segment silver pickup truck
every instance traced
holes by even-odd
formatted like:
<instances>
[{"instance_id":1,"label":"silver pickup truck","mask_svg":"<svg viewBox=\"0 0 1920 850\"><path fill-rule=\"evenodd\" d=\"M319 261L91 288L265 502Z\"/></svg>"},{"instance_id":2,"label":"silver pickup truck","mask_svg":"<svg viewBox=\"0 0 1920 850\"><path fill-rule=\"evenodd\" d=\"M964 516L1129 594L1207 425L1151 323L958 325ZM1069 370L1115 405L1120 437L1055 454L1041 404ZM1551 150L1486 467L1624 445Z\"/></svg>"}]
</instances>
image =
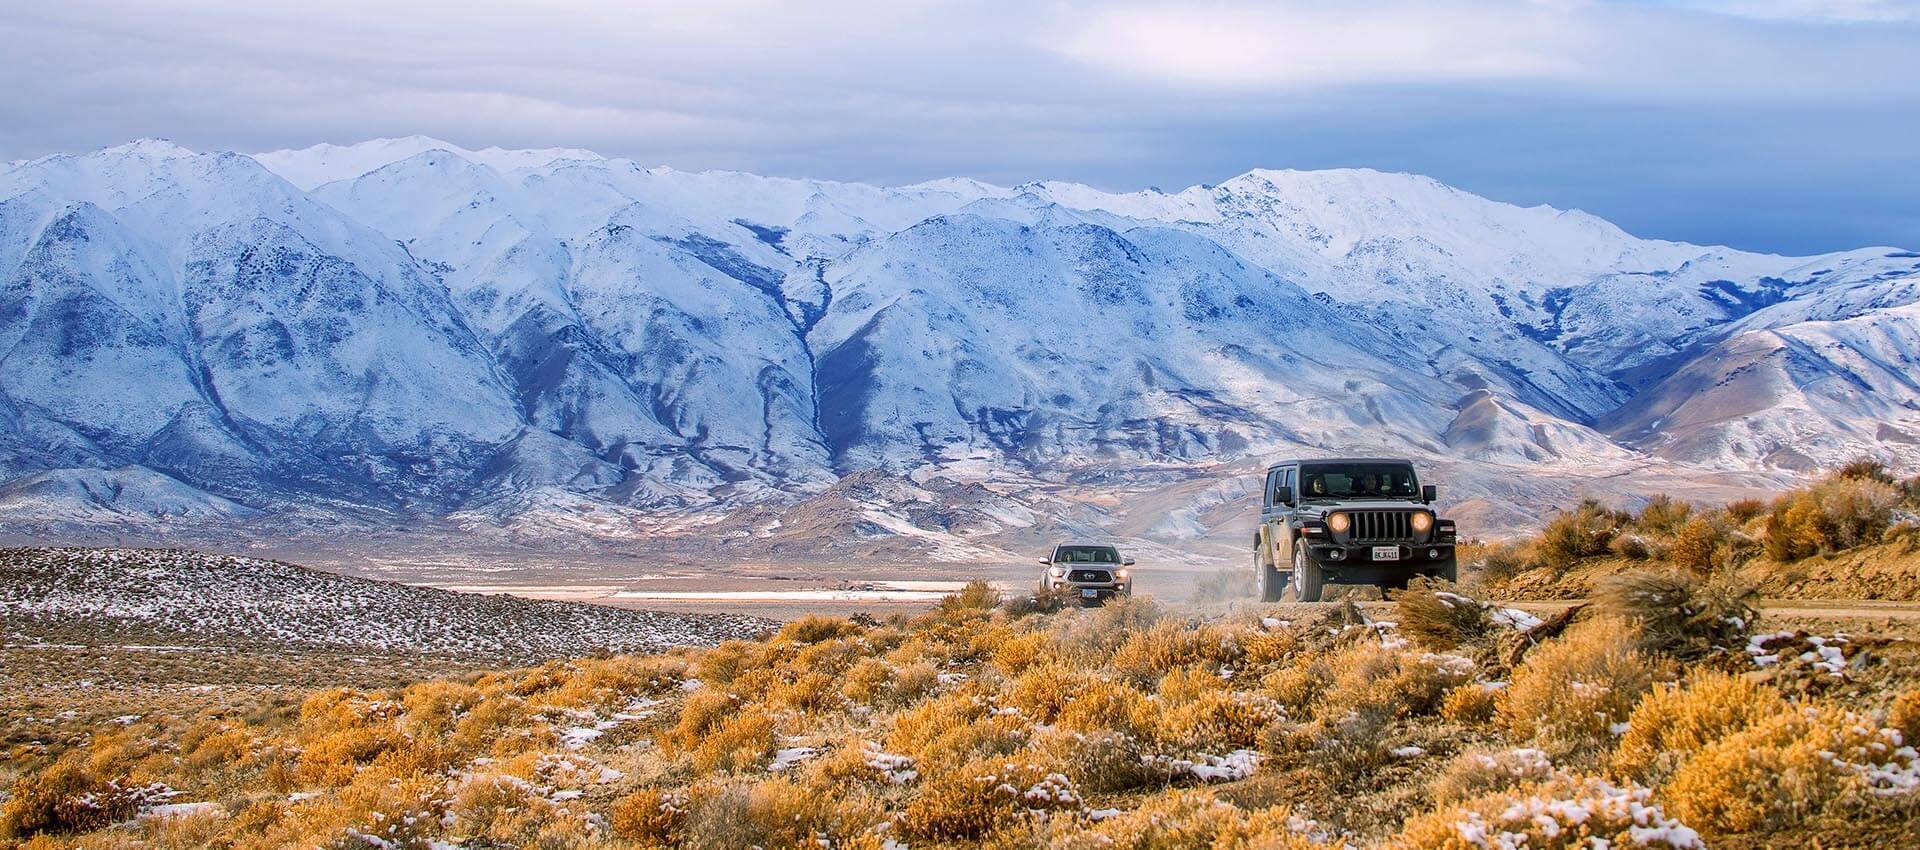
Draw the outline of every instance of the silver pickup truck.
<instances>
[{"instance_id":1,"label":"silver pickup truck","mask_svg":"<svg viewBox=\"0 0 1920 850\"><path fill-rule=\"evenodd\" d=\"M1134 559L1122 556L1115 546L1077 543L1057 545L1051 555L1039 561L1045 568L1040 587L1044 594L1070 595L1084 602L1096 603L1118 596L1130 596L1132 591L1131 567L1135 564Z\"/></svg>"}]
</instances>

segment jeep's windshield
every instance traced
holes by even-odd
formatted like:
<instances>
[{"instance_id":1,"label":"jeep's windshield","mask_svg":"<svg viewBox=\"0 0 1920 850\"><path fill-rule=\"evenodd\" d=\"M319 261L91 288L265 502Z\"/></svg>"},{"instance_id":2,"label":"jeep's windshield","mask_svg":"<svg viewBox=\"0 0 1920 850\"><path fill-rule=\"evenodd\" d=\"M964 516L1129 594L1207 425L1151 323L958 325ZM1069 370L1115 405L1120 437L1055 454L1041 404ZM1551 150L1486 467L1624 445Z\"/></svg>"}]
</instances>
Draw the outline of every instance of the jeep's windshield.
<instances>
[{"instance_id":1,"label":"jeep's windshield","mask_svg":"<svg viewBox=\"0 0 1920 850\"><path fill-rule=\"evenodd\" d=\"M1109 546L1061 546L1056 549L1053 559L1055 563L1117 564L1120 560L1116 548Z\"/></svg>"},{"instance_id":2,"label":"jeep's windshield","mask_svg":"<svg viewBox=\"0 0 1920 850\"><path fill-rule=\"evenodd\" d=\"M1415 499L1419 491L1417 480L1412 465L1397 463L1337 463L1303 464L1301 470L1301 484L1298 496L1301 500L1324 499Z\"/></svg>"}]
</instances>

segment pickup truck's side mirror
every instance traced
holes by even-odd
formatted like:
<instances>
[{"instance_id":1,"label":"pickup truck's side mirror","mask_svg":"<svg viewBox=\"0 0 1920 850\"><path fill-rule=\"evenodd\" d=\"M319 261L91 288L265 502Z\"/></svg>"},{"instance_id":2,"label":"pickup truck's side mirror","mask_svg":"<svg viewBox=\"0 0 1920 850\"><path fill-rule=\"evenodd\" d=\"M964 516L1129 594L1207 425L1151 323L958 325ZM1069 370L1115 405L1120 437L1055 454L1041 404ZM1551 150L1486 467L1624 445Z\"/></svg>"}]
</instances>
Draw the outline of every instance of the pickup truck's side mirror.
<instances>
[{"instance_id":1,"label":"pickup truck's side mirror","mask_svg":"<svg viewBox=\"0 0 1920 850\"><path fill-rule=\"evenodd\" d=\"M1437 486L1430 484L1422 486L1421 494L1423 502L1431 503L1437 500Z\"/></svg>"},{"instance_id":2,"label":"pickup truck's side mirror","mask_svg":"<svg viewBox=\"0 0 1920 850\"><path fill-rule=\"evenodd\" d=\"M1294 502L1294 498L1292 488L1288 486L1277 486L1274 491L1274 504L1290 505Z\"/></svg>"},{"instance_id":3,"label":"pickup truck's side mirror","mask_svg":"<svg viewBox=\"0 0 1920 850\"><path fill-rule=\"evenodd\" d=\"M1039 563L1044 566L1051 566L1053 562L1050 558L1039 558Z\"/></svg>"},{"instance_id":4,"label":"pickup truck's side mirror","mask_svg":"<svg viewBox=\"0 0 1920 850\"><path fill-rule=\"evenodd\" d=\"M1122 565L1125 566L1131 566L1135 564L1135 558L1127 557L1123 558Z\"/></svg>"}]
</instances>

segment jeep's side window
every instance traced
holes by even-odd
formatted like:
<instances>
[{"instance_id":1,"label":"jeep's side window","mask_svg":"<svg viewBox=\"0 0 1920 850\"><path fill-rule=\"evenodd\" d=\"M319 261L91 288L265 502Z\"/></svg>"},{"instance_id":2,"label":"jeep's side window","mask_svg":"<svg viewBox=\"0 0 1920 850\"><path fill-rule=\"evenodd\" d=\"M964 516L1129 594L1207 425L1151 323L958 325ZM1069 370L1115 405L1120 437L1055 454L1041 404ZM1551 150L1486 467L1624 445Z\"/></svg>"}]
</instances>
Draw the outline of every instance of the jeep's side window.
<instances>
[{"instance_id":1,"label":"jeep's side window","mask_svg":"<svg viewBox=\"0 0 1920 850\"><path fill-rule=\"evenodd\" d=\"M1281 477L1281 471L1272 469L1267 476L1263 505L1271 508L1276 502L1275 498Z\"/></svg>"},{"instance_id":2,"label":"jeep's side window","mask_svg":"<svg viewBox=\"0 0 1920 850\"><path fill-rule=\"evenodd\" d=\"M1288 468L1283 471L1283 479L1280 486L1286 487L1295 494L1294 498L1298 499L1297 490L1295 484L1295 468Z\"/></svg>"}]
</instances>

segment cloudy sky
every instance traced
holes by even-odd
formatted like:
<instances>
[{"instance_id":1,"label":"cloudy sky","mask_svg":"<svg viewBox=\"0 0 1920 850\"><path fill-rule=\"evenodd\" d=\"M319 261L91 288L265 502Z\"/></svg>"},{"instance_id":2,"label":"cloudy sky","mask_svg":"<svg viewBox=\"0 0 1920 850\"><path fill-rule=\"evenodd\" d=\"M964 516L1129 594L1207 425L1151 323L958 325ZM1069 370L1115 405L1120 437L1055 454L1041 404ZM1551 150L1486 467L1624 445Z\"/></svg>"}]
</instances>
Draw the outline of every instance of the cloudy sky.
<instances>
[{"instance_id":1,"label":"cloudy sky","mask_svg":"<svg viewBox=\"0 0 1920 850\"><path fill-rule=\"evenodd\" d=\"M1878 244L1920 247L1920 0L1436 0L1161 3L985 0L594 2L328 2L62 0L0 7L0 160L82 150L154 135L200 149L256 150L422 133L467 146L581 146L650 163L892 183L961 174L1004 183L1056 177L1117 189L1216 182L1251 168L1360 166L1419 172L1501 200L1590 209L1641 235L1794 253Z\"/></svg>"}]
</instances>

